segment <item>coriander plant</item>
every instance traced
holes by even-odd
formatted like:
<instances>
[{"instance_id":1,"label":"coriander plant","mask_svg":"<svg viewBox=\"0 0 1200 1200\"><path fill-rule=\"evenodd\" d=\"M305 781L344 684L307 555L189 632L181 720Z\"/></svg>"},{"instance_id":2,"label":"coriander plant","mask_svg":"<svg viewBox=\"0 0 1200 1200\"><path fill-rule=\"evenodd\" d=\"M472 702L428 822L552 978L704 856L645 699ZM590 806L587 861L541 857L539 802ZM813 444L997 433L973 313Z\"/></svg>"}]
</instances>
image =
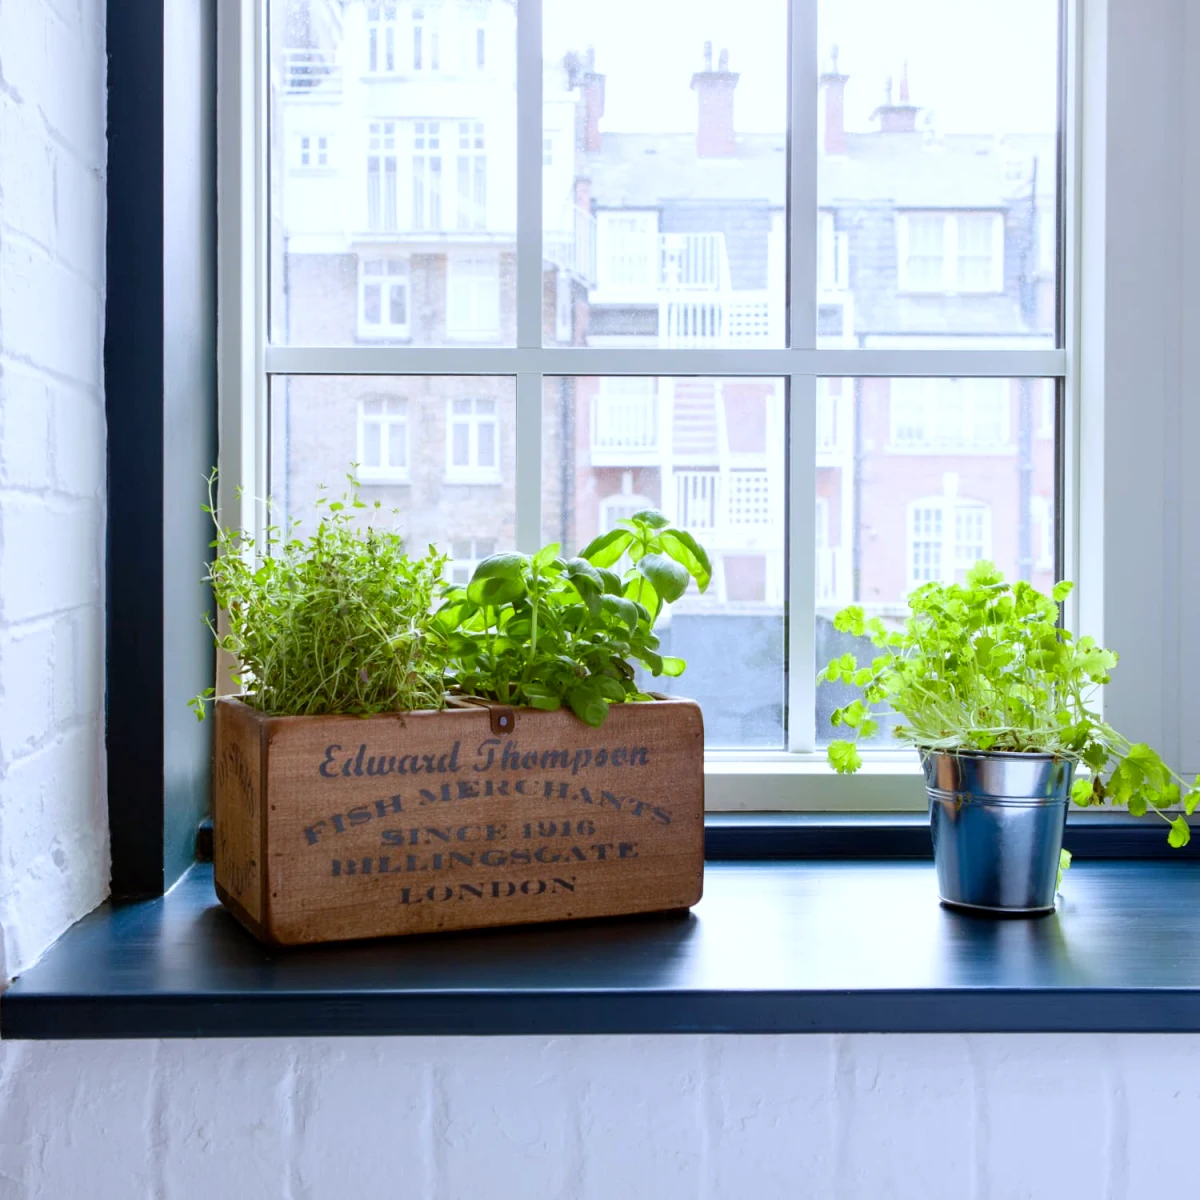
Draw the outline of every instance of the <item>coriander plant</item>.
<instances>
[{"instance_id":1,"label":"coriander plant","mask_svg":"<svg viewBox=\"0 0 1200 1200\"><path fill-rule=\"evenodd\" d=\"M562 559L559 544L550 544L531 556L514 553L496 554L480 563L466 587L449 589L436 623L445 638L453 686L468 696L551 711L567 706L588 725L601 726L612 703L653 699L637 684L635 664L641 664L655 676L680 676L686 665L682 659L661 655L653 627L664 605L678 599L692 577L703 591L712 575L706 553L686 532L673 529L660 513L642 512L590 544L578 558ZM632 564L623 578L611 569L627 553Z\"/></svg>"},{"instance_id":2,"label":"coriander plant","mask_svg":"<svg viewBox=\"0 0 1200 1200\"><path fill-rule=\"evenodd\" d=\"M321 519L315 532L305 540L295 536L298 521L286 532L269 526L263 554L248 535L220 527L213 503L214 474L210 479L209 511L217 525L216 554L207 577L224 620L222 633L213 627L216 644L235 659L234 678L249 705L275 715L360 714L443 707L444 642L431 634L433 607L447 560L432 548L424 558L409 558L397 533L369 524L363 529L354 518L369 507L358 497L356 480L350 476L350 493L339 500L321 496L316 502ZM200 718L211 689L190 703Z\"/></svg>"},{"instance_id":3,"label":"coriander plant","mask_svg":"<svg viewBox=\"0 0 1200 1200\"><path fill-rule=\"evenodd\" d=\"M1123 804L1136 816L1153 810L1170 823L1169 844L1182 847L1191 839L1187 820L1164 811L1181 805L1189 817L1200 802L1200 777L1189 786L1145 743L1130 743L1091 708L1099 688L1108 682L1118 656L1086 636L1076 639L1059 624L1059 606L1072 590L1071 582L1058 583L1049 597L1022 580L1010 584L993 564L982 560L968 573L965 585L927 583L908 596L910 615L902 630L889 632L878 618L867 619L859 605L838 612L834 627L853 636L867 636L882 653L863 666L852 652L833 659L818 676L819 681L843 681L860 689L862 696L832 713L833 724L847 729L849 736L829 744L828 759L837 771L851 774L862 764L856 743L878 731L876 706L888 705L902 719L892 732L900 740L926 750L1032 752L1055 755L1087 767L1091 775L1075 779L1071 795L1076 805Z\"/></svg>"}]
</instances>

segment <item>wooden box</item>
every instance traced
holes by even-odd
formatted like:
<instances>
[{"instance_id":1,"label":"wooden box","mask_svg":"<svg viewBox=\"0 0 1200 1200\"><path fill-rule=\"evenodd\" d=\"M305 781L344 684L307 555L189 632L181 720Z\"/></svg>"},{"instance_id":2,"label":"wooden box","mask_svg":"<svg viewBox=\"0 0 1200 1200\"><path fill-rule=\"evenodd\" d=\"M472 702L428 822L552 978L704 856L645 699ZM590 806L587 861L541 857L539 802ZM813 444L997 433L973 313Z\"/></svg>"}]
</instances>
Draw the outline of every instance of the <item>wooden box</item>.
<instances>
[{"instance_id":1,"label":"wooden box","mask_svg":"<svg viewBox=\"0 0 1200 1200\"><path fill-rule=\"evenodd\" d=\"M214 748L215 881L218 897L258 938L274 944L295 944L688 908L701 898L703 866L703 728L700 707L688 700L614 704L603 727L592 729L567 712L478 707L366 717L269 717L231 698L216 702Z\"/></svg>"}]
</instances>

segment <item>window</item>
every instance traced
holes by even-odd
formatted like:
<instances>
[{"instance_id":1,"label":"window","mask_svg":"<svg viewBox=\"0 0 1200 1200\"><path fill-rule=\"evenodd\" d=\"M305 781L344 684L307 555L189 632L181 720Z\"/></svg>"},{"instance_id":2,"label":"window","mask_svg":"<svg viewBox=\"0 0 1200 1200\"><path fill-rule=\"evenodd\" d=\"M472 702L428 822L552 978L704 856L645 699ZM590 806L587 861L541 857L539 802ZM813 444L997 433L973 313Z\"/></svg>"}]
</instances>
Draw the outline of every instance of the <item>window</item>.
<instances>
[{"instance_id":1,"label":"window","mask_svg":"<svg viewBox=\"0 0 1200 1200\"><path fill-rule=\"evenodd\" d=\"M486 188L487 168L484 127L483 122L460 122L458 126L458 147L457 170L458 181L457 224L460 230L482 230L487 228L487 192Z\"/></svg>"},{"instance_id":2,"label":"window","mask_svg":"<svg viewBox=\"0 0 1200 1200\"><path fill-rule=\"evenodd\" d=\"M651 290L657 285L657 216L653 213L622 214L607 212L598 215L598 290Z\"/></svg>"},{"instance_id":3,"label":"window","mask_svg":"<svg viewBox=\"0 0 1200 1200\"><path fill-rule=\"evenodd\" d=\"M893 451L916 453L1003 453L1012 451L1009 426L1012 403L1009 381L993 379L899 379L892 381L890 400L890 446Z\"/></svg>"},{"instance_id":4,"label":"window","mask_svg":"<svg viewBox=\"0 0 1200 1200\"><path fill-rule=\"evenodd\" d=\"M407 482L409 478L409 441L408 402L406 398L379 397L359 399L357 414L357 449L358 477L363 483L380 482Z\"/></svg>"},{"instance_id":5,"label":"window","mask_svg":"<svg viewBox=\"0 0 1200 1200\"><path fill-rule=\"evenodd\" d=\"M1055 544L1056 536L1052 498L1039 495L1031 498L1032 535L1034 566L1037 570L1053 572L1055 564Z\"/></svg>"},{"instance_id":6,"label":"window","mask_svg":"<svg viewBox=\"0 0 1200 1200\"><path fill-rule=\"evenodd\" d=\"M393 340L409 338L411 331L410 320L409 264L407 259L395 258L359 260L359 310L358 329L360 338L372 340Z\"/></svg>"},{"instance_id":7,"label":"window","mask_svg":"<svg viewBox=\"0 0 1200 1200\"><path fill-rule=\"evenodd\" d=\"M599 381L599 390L594 399L592 413L592 462L597 463L610 461L617 465L628 463L632 456L652 457L656 454L659 442L659 413L654 379L641 377L606 378Z\"/></svg>"},{"instance_id":8,"label":"window","mask_svg":"<svg viewBox=\"0 0 1200 1200\"><path fill-rule=\"evenodd\" d=\"M452 584L464 586L469 582L474 572L481 562L497 552L497 542L491 538L454 539L451 543L451 561L449 565L449 580Z\"/></svg>"},{"instance_id":9,"label":"window","mask_svg":"<svg viewBox=\"0 0 1200 1200\"><path fill-rule=\"evenodd\" d=\"M331 139L326 135L317 136L305 134L297 137L294 162L297 167L305 169L316 169L327 168L330 164L329 144Z\"/></svg>"},{"instance_id":10,"label":"window","mask_svg":"<svg viewBox=\"0 0 1200 1200\"><path fill-rule=\"evenodd\" d=\"M450 258L448 266L448 313L447 328L451 337L482 339L498 337L500 316L499 297L499 264L495 256L457 256Z\"/></svg>"},{"instance_id":11,"label":"window","mask_svg":"<svg viewBox=\"0 0 1200 1200\"><path fill-rule=\"evenodd\" d=\"M462 482L498 482L500 478L499 449L499 432L495 399L490 398L455 398L450 401L447 446L447 480Z\"/></svg>"},{"instance_id":12,"label":"window","mask_svg":"<svg viewBox=\"0 0 1200 1200\"><path fill-rule=\"evenodd\" d=\"M831 616L845 602L894 623L914 580L955 577L980 553L1042 586L1053 572L1055 513L1067 532L1067 567L1076 562L1075 527L1090 520L1077 495L1077 440L1081 402L1058 330L1079 328L1073 280L1059 275L1060 241L1078 227L1075 129L1060 128L1059 5L1053 0L1023 3L1019 22L1004 5L904 0L866 22L852 0L756 0L738 9L706 60L703 38L662 39L654 73L625 30L650 27L636 0L546 0L532 8L498 0L330 5L298 43L345 67L341 87L288 91L281 39L254 39L268 57L257 88L268 100L241 113L257 174L241 183L246 212L266 212L267 246L247 222L231 269L244 272L246 306L229 334L254 340L237 361L262 364L272 419L262 434L272 478L242 480L251 496L287 484L294 511L319 481L334 487L356 447L352 427L359 398L407 400L409 486L398 491L406 537L472 562L465 540L530 551L551 540L574 552L630 504L660 509L706 544L715 582L704 597L690 588L671 611L663 642L690 665L678 688L702 701L716 803L834 807L862 805L870 783L827 777L821 756L832 698L809 670L840 644ZM328 131L351 140L327 147L337 185L270 173L270 163L293 161L290 138ZM882 78L899 67L908 56L910 104L883 105ZM848 77L818 69L836 43ZM531 90L524 67L538 58L549 67ZM832 153L802 142L814 133L843 144ZM263 0L283 24L298 6ZM842 105L817 99L845 83ZM953 71L933 47L954 45ZM788 58L802 44L814 60Z\"/></svg>"},{"instance_id":13,"label":"window","mask_svg":"<svg viewBox=\"0 0 1200 1200\"><path fill-rule=\"evenodd\" d=\"M441 124L434 121L418 121L413 124L412 191L412 229L417 230L440 230L442 226L442 179Z\"/></svg>"},{"instance_id":14,"label":"window","mask_svg":"<svg viewBox=\"0 0 1200 1200\"><path fill-rule=\"evenodd\" d=\"M397 4L367 4L367 69L369 73L394 73L397 69Z\"/></svg>"},{"instance_id":15,"label":"window","mask_svg":"<svg viewBox=\"0 0 1200 1200\"><path fill-rule=\"evenodd\" d=\"M908 587L914 588L931 581L963 582L967 571L980 559L991 557L991 515L987 506L976 502L947 497L921 499L910 505L908 519Z\"/></svg>"},{"instance_id":16,"label":"window","mask_svg":"<svg viewBox=\"0 0 1200 1200\"><path fill-rule=\"evenodd\" d=\"M897 240L899 259L899 286L901 291L939 293L991 293L1003 291L1004 249L1004 226L1002 214L993 212L975 213L922 213L904 212L897 216Z\"/></svg>"},{"instance_id":17,"label":"window","mask_svg":"<svg viewBox=\"0 0 1200 1200\"><path fill-rule=\"evenodd\" d=\"M373 232L389 232L397 229L398 214L397 171L397 123L393 121L374 121L369 124L368 137L366 204L366 228Z\"/></svg>"},{"instance_id":18,"label":"window","mask_svg":"<svg viewBox=\"0 0 1200 1200\"><path fill-rule=\"evenodd\" d=\"M621 521L627 521L639 512L656 509L658 505L648 497L622 491L602 499L599 508L599 527L603 532L613 528ZM624 557L614 569L622 572L628 565L628 559Z\"/></svg>"},{"instance_id":19,"label":"window","mask_svg":"<svg viewBox=\"0 0 1200 1200\"><path fill-rule=\"evenodd\" d=\"M414 7L412 11L412 60L413 70L419 72L423 71L436 72L441 69L440 58L440 31L436 23L426 15L426 8Z\"/></svg>"},{"instance_id":20,"label":"window","mask_svg":"<svg viewBox=\"0 0 1200 1200\"><path fill-rule=\"evenodd\" d=\"M830 211L822 211L819 216L818 271L821 288L827 291L845 290L849 284L849 234L835 229L835 214Z\"/></svg>"}]
</instances>

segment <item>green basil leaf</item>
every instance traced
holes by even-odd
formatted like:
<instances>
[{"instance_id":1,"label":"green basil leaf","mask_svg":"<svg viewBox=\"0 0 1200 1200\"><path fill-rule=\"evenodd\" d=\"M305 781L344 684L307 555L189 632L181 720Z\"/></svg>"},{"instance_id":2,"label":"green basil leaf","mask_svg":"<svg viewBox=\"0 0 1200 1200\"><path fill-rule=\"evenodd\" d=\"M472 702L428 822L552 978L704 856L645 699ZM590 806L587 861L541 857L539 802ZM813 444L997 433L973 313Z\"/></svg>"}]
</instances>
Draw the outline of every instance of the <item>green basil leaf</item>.
<instances>
[{"instance_id":1,"label":"green basil leaf","mask_svg":"<svg viewBox=\"0 0 1200 1200\"><path fill-rule=\"evenodd\" d=\"M670 525L669 520L660 512L656 510L643 510L634 514L631 520L636 523L644 525L652 529L663 529Z\"/></svg>"},{"instance_id":2,"label":"green basil leaf","mask_svg":"<svg viewBox=\"0 0 1200 1200\"><path fill-rule=\"evenodd\" d=\"M684 594L689 580L689 573L684 567L663 553L647 554L636 564L636 569L650 581L659 597L666 603L672 603Z\"/></svg>"},{"instance_id":3,"label":"green basil leaf","mask_svg":"<svg viewBox=\"0 0 1200 1200\"><path fill-rule=\"evenodd\" d=\"M668 529L659 534L659 541L664 552L685 568L696 582L700 592L705 591L711 580L712 572L710 561L706 552L688 531L677 529Z\"/></svg>"},{"instance_id":4,"label":"green basil leaf","mask_svg":"<svg viewBox=\"0 0 1200 1200\"><path fill-rule=\"evenodd\" d=\"M503 553L488 557L478 565L467 587L467 595L472 602L480 606L492 607L509 603L523 596L526 591L525 573L529 561L524 555L513 553Z\"/></svg>"},{"instance_id":5,"label":"green basil leaf","mask_svg":"<svg viewBox=\"0 0 1200 1200\"><path fill-rule=\"evenodd\" d=\"M580 557L585 559L595 567L610 567L620 559L635 537L629 529L616 528L599 536L580 552Z\"/></svg>"},{"instance_id":6,"label":"green basil leaf","mask_svg":"<svg viewBox=\"0 0 1200 1200\"><path fill-rule=\"evenodd\" d=\"M603 590L606 594L620 596L622 591L622 582L620 576L615 572L606 568L598 568L598 572L601 578Z\"/></svg>"},{"instance_id":7,"label":"green basil leaf","mask_svg":"<svg viewBox=\"0 0 1200 1200\"><path fill-rule=\"evenodd\" d=\"M611 613L623 622L631 631L636 630L639 622L639 616L638 607L632 601L618 597L605 594L600 597L601 608L605 611Z\"/></svg>"},{"instance_id":8,"label":"green basil leaf","mask_svg":"<svg viewBox=\"0 0 1200 1200\"><path fill-rule=\"evenodd\" d=\"M682 658L667 656L662 657L662 673L668 677L677 677L682 675L686 668L686 661Z\"/></svg>"},{"instance_id":9,"label":"green basil leaf","mask_svg":"<svg viewBox=\"0 0 1200 1200\"><path fill-rule=\"evenodd\" d=\"M586 724L597 727L603 724L607 716L608 707L595 685L589 680L576 685L567 693L567 702L577 717Z\"/></svg>"}]
</instances>

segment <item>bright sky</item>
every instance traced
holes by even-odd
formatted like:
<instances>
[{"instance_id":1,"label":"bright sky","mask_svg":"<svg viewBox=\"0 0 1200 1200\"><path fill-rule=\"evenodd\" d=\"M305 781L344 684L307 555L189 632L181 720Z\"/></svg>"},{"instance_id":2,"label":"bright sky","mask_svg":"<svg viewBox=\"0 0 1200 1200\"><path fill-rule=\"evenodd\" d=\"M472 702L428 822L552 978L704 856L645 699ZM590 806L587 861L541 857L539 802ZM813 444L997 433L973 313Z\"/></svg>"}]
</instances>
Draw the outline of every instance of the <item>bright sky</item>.
<instances>
[{"instance_id":1,"label":"bright sky","mask_svg":"<svg viewBox=\"0 0 1200 1200\"><path fill-rule=\"evenodd\" d=\"M907 58L912 102L929 112L939 132L1047 133L1056 127L1058 0L819 0L819 44L824 62L832 43L840 46L839 69L847 76L847 127L870 130L870 114L882 101L885 76L893 75L897 88ZM702 43L712 40L715 58L722 47L730 49L730 68L741 74L736 101L736 124L743 131L779 131L785 127L786 87L787 0L545 0L543 20L548 54L595 46L597 70L607 74L606 129L613 131L687 131L695 128L695 98L689 87L691 75L702 66Z\"/></svg>"}]
</instances>

